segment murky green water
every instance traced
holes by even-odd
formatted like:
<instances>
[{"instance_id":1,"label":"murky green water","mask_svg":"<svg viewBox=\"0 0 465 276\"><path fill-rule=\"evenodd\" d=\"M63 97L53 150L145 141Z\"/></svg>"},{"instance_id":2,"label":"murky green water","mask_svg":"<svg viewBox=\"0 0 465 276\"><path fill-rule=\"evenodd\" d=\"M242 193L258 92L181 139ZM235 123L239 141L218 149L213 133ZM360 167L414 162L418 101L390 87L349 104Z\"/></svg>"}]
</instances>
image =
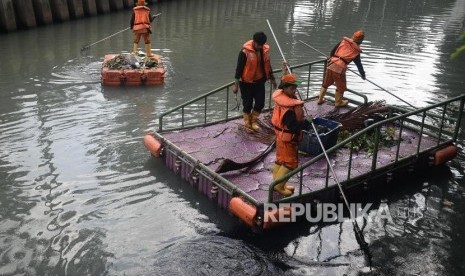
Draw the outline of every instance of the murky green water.
<instances>
[{"instance_id":1,"label":"murky green water","mask_svg":"<svg viewBox=\"0 0 465 276\"><path fill-rule=\"evenodd\" d=\"M268 32L274 68L280 68L281 58L266 23L269 18L288 63L293 64L319 59L320 55L297 41L302 40L326 53L343 37L362 27L366 32L362 58L368 79L418 107L463 94L465 85L465 54L452 62L448 56L462 43L457 39L464 30L465 0L407 1L371 1L173 0L151 7L162 15L154 24L153 47L162 57L168 74L163 87L103 88L100 84L100 69L104 54L132 49L132 35L128 32L92 46L90 50L80 54L82 46L99 40L128 26L129 10L0 36L0 101L0 275L281 275L354 275L367 273L369 269L354 237L351 222L323 225L300 224L263 235L253 234L231 216L188 187L147 153L140 141L145 133L156 128L159 114L191 98L232 81L238 52L242 44L257 30ZM378 206L382 202L388 203L394 222L386 224L368 223L364 228L373 256L373 270L378 275L462 275L465 271L465 182L464 178L465 156L461 155L442 172L422 178L398 181L387 194L362 199ZM372 99L386 99L387 103L402 104L397 99L349 73L349 88L364 92ZM422 217L402 217L397 211L407 207L419 209Z\"/></svg>"}]
</instances>

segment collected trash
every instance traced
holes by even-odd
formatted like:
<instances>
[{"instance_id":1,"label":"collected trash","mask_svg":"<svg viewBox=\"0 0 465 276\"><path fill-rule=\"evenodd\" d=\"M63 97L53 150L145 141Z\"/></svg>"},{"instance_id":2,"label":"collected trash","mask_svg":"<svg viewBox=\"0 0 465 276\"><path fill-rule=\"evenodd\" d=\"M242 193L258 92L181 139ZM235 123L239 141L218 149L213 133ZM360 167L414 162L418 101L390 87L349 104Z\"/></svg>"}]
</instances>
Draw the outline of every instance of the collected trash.
<instances>
[{"instance_id":1,"label":"collected trash","mask_svg":"<svg viewBox=\"0 0 465 276\"><path fill-rule=\"evenodd\" d=\"M132 53L123 53L119 54L109 54L105 55L101 70L102 80L102 84L108 86L118 86L125 85L129 86L150 85L159 85L164 83L165 73L162 61L161 56L153 54L152 56L148 57L144 55L139 55Z\"/></svg>"},{"instance_id":2,"label":"collected trash","mask_svg":"<svg viewBox=\"0 0 465 276\"><path fill-rule=\"evenodd\" d=\"M316 129L318 133L319 134L323 134L328 132L332 130L332 129L325 125L315 124ZM308 133L313 134L314 134L314 132L313 128L311 128L307 130Z\"/></svg>"},{"instance_id":3,"label":"collected trash","mask_svg":"<svg viewBox=\"0 0 465 276\"><path fill-rule=\"evenodd\" d=\"M388 113L390 109L385 103L385 101L375 101L362 104L356 107L352 108L348 111L343 113L339 113L338 109L334 109L321 117L336 121L342 124L341 130L345 130L354 131L359 130L372 124L384 119L383 115ZM371 118L374 121L367 120Z\"/></svg>"},{"instance_id":4,"label":"collected trash","mask_svg":"<svg viewBox=\"0 0 465 276\"><path fill-rule=\"evenodd\" d=\"M335 145L336 145L339 131L342 126L339 122L323 118L313 118L313 123L318 133L319 138L325 149L328 149ZM299 151L304 152L311 155L317 155L323 152L323 151L317 137L312 128L308 131L304 130L302 131L303 135L302 141L299 144Z\"/></svg>"},{"instance_id":5,"label":"collected trash","mask_svg":"<svg viewBox=\"0 0 465 276\"><path fill-rule=\"evenodd\" d=\"M142 58L132 53L123 53L117 55L113 58L104 62L103 67L106 67L112 70L130 69L134 69L153 68L158 66L157 60L152 58Z\"/></svg>"}]
</instances>

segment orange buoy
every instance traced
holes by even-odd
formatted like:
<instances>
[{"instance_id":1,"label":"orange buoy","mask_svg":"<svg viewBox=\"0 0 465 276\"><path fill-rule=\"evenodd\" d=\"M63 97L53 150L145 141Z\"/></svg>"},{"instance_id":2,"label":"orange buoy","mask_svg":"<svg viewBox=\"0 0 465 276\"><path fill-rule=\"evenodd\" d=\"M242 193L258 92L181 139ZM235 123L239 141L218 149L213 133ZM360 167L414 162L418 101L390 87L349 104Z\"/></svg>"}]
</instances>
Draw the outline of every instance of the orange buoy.
<instances>
[{"instance_id":1,"label":"orange buoy","mask_svg":"<svg viewBox=\"0 0 465 276\"><path fill-rule=\"evenodd\" d=\"M441 165L453 159L457 156L457 147L454 145L450 145L446 147L438 150L434 153L434 165L437 166Z\"/></svg>"},{"instance_id":2,"label":"orange buoy","mask_svg":"<svg viewBox=\"0 0 465 276\"><path fill-rule=\"evenodd\" d=\"M131 86L136 86L141 85L142 82L141 73L136 70L132 69L126 69L128 70L124 70L124 75L125 73L126 79L125 84Z\"/></svg>"},{"instance_id":3,"label":"orange buoy","mask_svg":"<svg viewBox=\"0 0 465 276\"><path fill-rule=\"evenodd\" d=\"M146 76L146 84L149 85L158 85L163 84L165 76L165 72L163 68L155 68L157 69L145 70L144 69L144 73ZM159 57L158 59L161 65L161 60Z\"/></svg>"},{"instance_id":4,"label":"orange buoy","mask_svg":"<svg viewBox=\"0 0 465 276\"><path fill-rule=\"evenodd\" d=\"M229 205L229 209L231 213L238 217L240 219L250 227L253 228L255 225L254 219L256 215L257 211L255 206L251 206L253 205L247 203L240 198L238 197L233 197L230 201Z\"/></svg>"},{"instance_id":5,"label":"orange buoy","mask_svg":"<svg viewBox=\"0 0 465 276\"><path fill-rule=\"evenodd\" d=\"M152 136L153 135L147 134L144 138L144 144L146 148L150 151L153 156L158 157L160 156L161 148L161 143Z\"/></svg>"},{"instance_id":6,"label":"orange buoy","mask_svg":"<svg viewBox=\"0 0 465 276\"><path fill-rule=\"evenodd\" d=\"M111 70L107 68L102 68L102 83L109 86L119 86L123 84L124 84L124 74L123 70Z\"/></svg>"},{"instance_id":7,"label":"orange buoy","mask_svg":"<svg viewBox=\"0 0 465 276\"><path fill-rule=\"evenodd\" d=\"M264 215L263 229L266 230L284 223L292 221L291 220L293 210L290 206L286 206L286 207L275 208L270 210L265 210ZM280 221L280 218L284 218L284 221Z\"/></svg>"}]
</instances>

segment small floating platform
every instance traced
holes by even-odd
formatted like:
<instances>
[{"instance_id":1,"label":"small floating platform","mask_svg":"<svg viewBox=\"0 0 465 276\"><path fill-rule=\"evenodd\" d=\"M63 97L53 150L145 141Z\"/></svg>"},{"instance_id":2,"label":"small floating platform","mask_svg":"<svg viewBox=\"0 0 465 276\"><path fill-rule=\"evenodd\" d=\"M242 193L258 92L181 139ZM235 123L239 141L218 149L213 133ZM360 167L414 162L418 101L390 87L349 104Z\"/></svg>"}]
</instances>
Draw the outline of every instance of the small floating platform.
<instances>
[{"instance_id":1,"label":"small floating platform","mask_svg":"<svg viewBox=\"0 0 465 276\"><path fill-rule=\"evenodd\" d=\"M164 84L165 72L160 55L153 55L149 59L145 58L140 58L132 54L107 54L104 58L101 72L102 80L102 84L106 86L122 86L159 85Z\"/></svg>"},{"instance_id":2,"label":"small floating platform","mask_svg":"<svg viewBox=\"0 0 465 276\"><path fill-rule=\"evenodd\" d=\"M157 140L160 146L156 148L154 155L161 156L168 168L178 174L194 188L207 196L221 207L227 209L235 208L232 212L251 227L271 227L254 218L259 214L258 210L263 204L285 200L289 202L324 202L337 200L338 192L336 183L323 156L299 155L300 172L290 177L288 184L295 186L295 194L290 198L284 198L272 190L270 198L270 185L273 181L272 170L275 159L275 149L266 155L263 160L248 168L219 174L215 172L223 158L227 158L240 163L245 163L263 152L268 145L249 139L239 131L240 125L244 123L240 118L223 123L169 132L163 134L153 133L148 135ZM369 188L368 180L382 176L385 182L397 170L410 165L421 171L430 166L441 165L455 157L458 149L451 143L439 143L437 138L392 122L380 122L378 126L380 130L388 128L395 129L398 140L392 147L379 146L375 152L369 153L364 150L353 151L348 147L337 145L330 151L330 162L341 184L347 188L359 186L361 192ZM315 100L306 104L309 111L314 116L318 116L320 112L329 106L317 106ZM150 141L146 141L146 147L150 149ZM238 208L240 213L236 214Z\"/></svg>"},{"instance_id":3,"label":"small floating platform","mask_svg":"<svg viewBox=\"0 0 465 276\"><path fill-rule=\"evenodd\" d=\"M286 175L288 185L293 185L295 189L293 196L284 198L272 188L281 181L273 181L272 169L275 161L275 149L253 164L239 170L217 173L217 169L226 158L245 165L268 149L270 141L251 139L251 135L244 135L241 111L232 112L231 107L234 103L234 95L230 93L233 83L229 83L160 115L158 131L147 134L144 138L144 145L154 157L162 158L164 165L185 180L189 186L205 195L220 207L228 210L252 229L265 230L278 225L268 222L265 218L270 215L269 210L265 209L266 203L318 203L339 201L340 197L337 180L341 185L348 196L362 196L374 188L388 183L406 173L420 172L440 167L457 156L457 139L462 134L461 125L464 112L465 95L419 109L409 109L389 105L389 112L380 120L344 138L326 151L330 159L328 163L323 153L316 155L299 155L299 167ZM349 112L348 108L335 109L333 104L329 99L323 105L317 105L315 96L304 99L306 112L314 118L322 117L334 110L340 113ZM370 151L356 147L358 141L372 137ZM269 120L271 111L271 105L260 114L260 120ZM348 97L352 108L368 102L365 95L362 103ZM383 134L389 133L391 140L389 145L382 143ZM336 177L333 176L330 166L334 169ZM215 108L222 108L222 112L213 110Z\"/></svg>"}]
</instances>

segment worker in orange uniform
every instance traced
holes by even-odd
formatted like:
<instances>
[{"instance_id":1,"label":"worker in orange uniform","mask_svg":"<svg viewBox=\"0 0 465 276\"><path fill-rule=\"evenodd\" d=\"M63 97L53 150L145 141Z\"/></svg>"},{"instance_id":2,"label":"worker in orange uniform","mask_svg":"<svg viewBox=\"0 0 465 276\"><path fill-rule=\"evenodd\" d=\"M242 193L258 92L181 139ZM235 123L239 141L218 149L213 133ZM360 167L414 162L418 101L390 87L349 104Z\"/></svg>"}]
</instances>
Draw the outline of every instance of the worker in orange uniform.
<instances>
[{"instance_id":1,"label":"worker in orange uniform","mask_svg":"<svg viewBox=\"0 0 465 276\"><path fill-rule=\"evenodd\" d=\"M137 6L133 8L133 12L131 17L130 26L134 33L134 37L133 52L137 54L138 44L142 36L145 43L146 57L152 57L151 51L151 47L150 34L152 33L151 26L151 22L157 17L150 14L150 9L146 5L145 0L137 0Z\"/></svg>"},{"instance_id":2,"label":"worker in orange uniform","mask_svg":"<svg viewBox=\"0 0 465 276\"><path fill-rule=\"evenodd\" d=\"M235 83L233 86L233 93L237 93L240 85L242 104L243 102L243 115L245 127L256 131L260 130L257 122L260 114L265 104L265 82L269 79L276 90L276 83L273 74L269 55L270 47L266 44L267 36L262 32L257 32L253 35L253 39L246 42L239 54L236 68L235 79Z\"/></svg>"},{"instance_id":3,"label":"worker in orange uniform","mask_svg":"<svg viewBox=\"0 0 465 276\"><path fill-rule=\"evenodd\" d=\"M325 101L324 97L329 86L335 83L336 87L335 96L335 107L342 107L347 106L349 100L344 100L343 97L344 92L347 88L346 75L348 64L353 61L356 65L362 79L365 80L365 72L361 61L360 54L362 51L360 47L364 39L364 31L358 30L353 34L352 38L345 37L335 46L331 52L324 78L323 84L320 90L319 98L317 103L320 105Z\"/></svg>"},{"instance_id":4,"label":"worker in orange uniform","mask_svg":"<svg viewBox=\"0 0 465 276\"><path fill-rule=\"evenodd\" d=\"M296 94L297 87L299 83L294 74L287 74L282 77L280 86L272 95L274 102L274 107L271 121L275 131L276 137L276 161L273 170L273 180L277 180L296 168L298 165L298 145L302 138L302 131L311 128L311 117L305 118L303 110L303 101L297 99ZM274 186L274 190L287 197L293 194L295 188L291 185L286 185L286 180Z\"/></svg>"}]
</instances>

